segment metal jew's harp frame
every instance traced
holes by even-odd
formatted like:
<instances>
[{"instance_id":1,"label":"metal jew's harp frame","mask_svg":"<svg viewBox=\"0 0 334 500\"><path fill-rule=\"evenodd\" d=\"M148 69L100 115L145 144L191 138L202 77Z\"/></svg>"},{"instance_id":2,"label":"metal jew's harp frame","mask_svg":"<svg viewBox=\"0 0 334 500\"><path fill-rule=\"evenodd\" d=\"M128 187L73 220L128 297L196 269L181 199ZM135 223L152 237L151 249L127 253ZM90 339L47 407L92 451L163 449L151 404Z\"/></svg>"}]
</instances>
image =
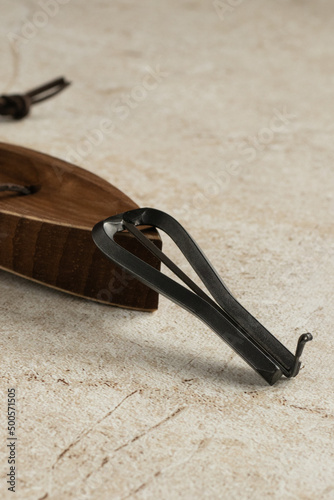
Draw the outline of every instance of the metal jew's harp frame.
<instances>
[{"instance_id":1,"label":"metal jew's harp frame","mask_svg":"<svg viewBox=\"0 0 334 500\"><path fill-rule=\"evenodd\" d=\"M92 233L94 242L107 257L133 275L141 282L195 315L205 323L272 386L283 375L289 378L294 377L298 374L301 365L300 358L306 343L313 338L309 332L299 337L295 354L291 352L242 306L231 293L197 244L181 225L168 214L152 208L142 208L128 211L111 217L95 225ZM210 293L211 297L199 287L135 226L149 226L160 229L170 236L180 249ZM128 231L148 250L171 270L189 288L185 287L142 260L118 244L115 240L116 233Z\"/></svg>"}]
</instances>

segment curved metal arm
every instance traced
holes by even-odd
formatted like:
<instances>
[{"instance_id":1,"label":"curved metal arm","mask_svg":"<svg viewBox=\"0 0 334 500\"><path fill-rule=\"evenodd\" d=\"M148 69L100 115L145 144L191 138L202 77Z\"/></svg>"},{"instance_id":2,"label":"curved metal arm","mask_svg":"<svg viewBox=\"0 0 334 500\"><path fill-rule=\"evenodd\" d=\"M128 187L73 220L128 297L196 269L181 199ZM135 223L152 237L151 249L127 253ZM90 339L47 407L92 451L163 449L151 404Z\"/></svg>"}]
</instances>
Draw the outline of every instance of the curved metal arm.
<instances>
[{"instance_id":1,"label":"curved metal arm","mask_svg":"<svg viewBox=\"0 0 334 500\"><path fill-rule=\"evenodd\" d=\"M300 359L305 343L313 338L311 334L304 334L299 339L295 356L259 323L233 296L196 243L180 224L168 214L155 209L144 208L123 213L109 218L97 224L93 229L92 235L95 243L106 256L147 285L195 315L205 323L228 344L270 384L274 384L283 374L287 377L297 376L300 366ZM154 226L166 232L178 246L214 299L206 294L140 231L135 227L142 225ZM173 271L190 289L186 288L129 252L114 241L115 233L128 230L147 248Z\"/></svg>"}]
</instances>

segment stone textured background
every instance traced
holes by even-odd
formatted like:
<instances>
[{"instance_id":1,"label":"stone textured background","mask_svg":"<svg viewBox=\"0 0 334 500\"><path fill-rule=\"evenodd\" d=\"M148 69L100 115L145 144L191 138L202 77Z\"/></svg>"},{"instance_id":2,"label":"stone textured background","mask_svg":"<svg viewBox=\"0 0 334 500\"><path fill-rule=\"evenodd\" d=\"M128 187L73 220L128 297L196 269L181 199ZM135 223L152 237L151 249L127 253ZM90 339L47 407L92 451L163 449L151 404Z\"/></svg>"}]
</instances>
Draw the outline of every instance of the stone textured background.
<instances>
[{"instance_id":1,"label":"stone textured background","mask_svg":"<svg viewBox=\"0 0 334 500\"><path fill-rule=\"evenodd\" d=\"M333 291L334 237L333 224L334 6L332 1L192 0L57 1L1 0L1 92L23 91L62 74L73 82L72 86L54 100L35 107L29 119L19 122L0 122L1 140L30 147L77 163L109 180L141 205L159 208L175 216L192 233L241 302L292 351L301 332L312 331L315 340L305 348L302 373L295 379L269 387L213 333L199 321L162 297L158 312L151 314L106 307L39 286L0 271L1 386L0 409L0 498L13 498L6 490L6 388L15 385L18 395L18 475L17 500L118 499L281 499L334 499L333 421ZM183 262L175 248L166 241L165 250L179 263Z\"/></svg>"}]
</instances>

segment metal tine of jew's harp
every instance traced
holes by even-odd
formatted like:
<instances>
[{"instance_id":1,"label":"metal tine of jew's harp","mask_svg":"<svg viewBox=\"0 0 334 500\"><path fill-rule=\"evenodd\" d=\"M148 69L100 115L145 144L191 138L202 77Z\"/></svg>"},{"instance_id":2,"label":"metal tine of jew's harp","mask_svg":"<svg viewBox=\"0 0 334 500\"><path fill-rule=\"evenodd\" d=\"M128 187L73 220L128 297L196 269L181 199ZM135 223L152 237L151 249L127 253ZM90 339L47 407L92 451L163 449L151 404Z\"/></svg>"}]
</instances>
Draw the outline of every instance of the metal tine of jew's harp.
<instances>
[{"instance_id":1,"label":"metal tine of jew's harp","mask_svg":"<svg viewBox=\"0 0 334 500\"><path fill-rule=\"evenodd\" d=\"M244 308L231 293L196 243L181 225L169 215L156 209L144 208L129 211L109 218L97 224L93 229L92 237L96 244L105 255L145 284L168 298L198 317L226 342L272 386L283 374L289 378L297 375L301 365L300 358L306 343L313 339L310 333L300 335L294 355ZM208 295L195 283L135 226L152 226L162 230L172 238L210 293L212 298ZM115 234L124 230L128 231L185 283L189 287L186 288L129 252L114 241Z\"/></svg>"}]
</instances>

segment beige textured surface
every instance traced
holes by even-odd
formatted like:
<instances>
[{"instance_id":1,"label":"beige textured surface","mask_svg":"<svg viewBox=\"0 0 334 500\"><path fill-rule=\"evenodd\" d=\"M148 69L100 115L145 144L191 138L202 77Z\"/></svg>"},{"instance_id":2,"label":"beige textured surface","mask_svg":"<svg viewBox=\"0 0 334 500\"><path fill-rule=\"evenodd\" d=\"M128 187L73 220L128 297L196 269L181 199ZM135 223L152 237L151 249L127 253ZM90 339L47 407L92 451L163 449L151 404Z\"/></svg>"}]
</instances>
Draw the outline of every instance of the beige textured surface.
<instances>
[{"instance_id":1,"label":"beige textured surface","mask_svg":"<svg viewBox=\"0 0 334 500\"><path fill-rule=\"evenodd\" d=\"M0 138L71 160L110 180L142 206L154 206L175 215L195 237L238 298L289 348L294 349L299 334L311 330L315 340L306 348L300 377L269 387L201 322L162 298L158 312L153 315L105 307L56 292L0 271L1 349L0 498L13 498L6 491L6 396L9 385L17 388L18 475L17 500L118 499L281 499L334 499L333 418L333 308L334 262L333 86L334 6L331 1L221 1L227 8L218 15L211 1L174 0L156 1L55 1L49 15L41 15L43 2L1 0L1 91L20 91L64 73L74 84L56 100L35 107L30 118L19 123L1 123ZM168 242L164 248L180 263L181 259Z\"/></svg>"}]
</instances>

